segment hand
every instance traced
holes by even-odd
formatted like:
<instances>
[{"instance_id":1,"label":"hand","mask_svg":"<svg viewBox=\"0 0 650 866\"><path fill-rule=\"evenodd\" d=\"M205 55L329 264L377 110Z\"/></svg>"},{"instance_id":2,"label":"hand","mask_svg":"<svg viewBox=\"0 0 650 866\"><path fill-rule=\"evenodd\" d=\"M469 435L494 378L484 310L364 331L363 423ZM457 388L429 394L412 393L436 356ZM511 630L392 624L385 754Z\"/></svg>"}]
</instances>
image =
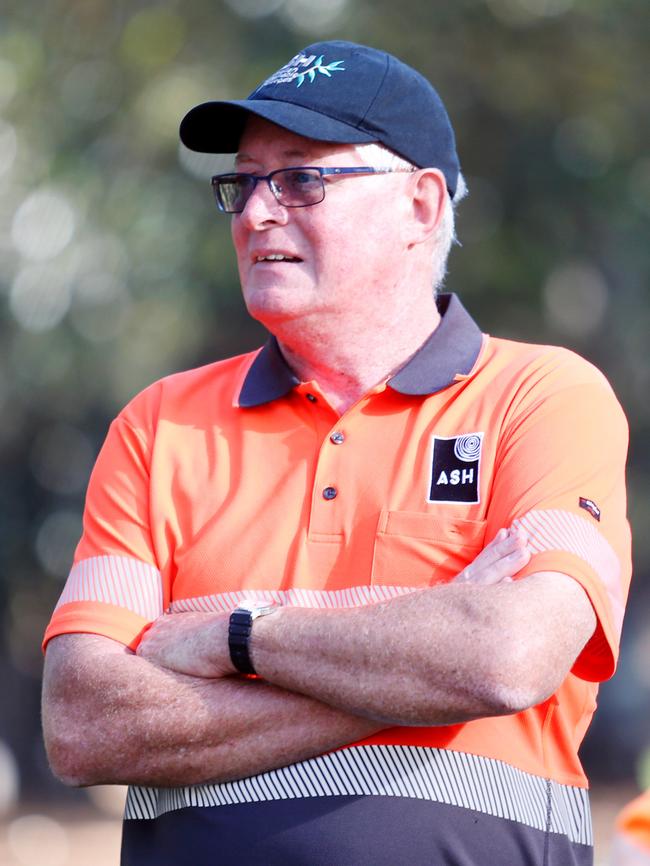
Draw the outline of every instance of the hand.
<instances>
[{"instance_id":1,"label":"hand","mask_svg":"<svg viewBox=\"0 0 650 866\"><path fill-rule=\"evenodd\" d=\"M467 567L454 579L454 583L470 583L486 585L510 581L530 560L531 554L528 548L526 535L520 530L511 527L509 530L501 529L495 537Z\"/></svg>"},{"instance_id":2,"label":"hand","mask_svg":"<svg viewBox=\"0 0 650 866\"><path fill-rule=\"evenodd\" d=\"M167 614L158 618L145 633L136 651L137 655L148 660L159 667L175 671L190 676L208 678L218 678L234 674L235 670L231 662L228 647L228 613L196 613Z\"/></svg>"}]
</instances>

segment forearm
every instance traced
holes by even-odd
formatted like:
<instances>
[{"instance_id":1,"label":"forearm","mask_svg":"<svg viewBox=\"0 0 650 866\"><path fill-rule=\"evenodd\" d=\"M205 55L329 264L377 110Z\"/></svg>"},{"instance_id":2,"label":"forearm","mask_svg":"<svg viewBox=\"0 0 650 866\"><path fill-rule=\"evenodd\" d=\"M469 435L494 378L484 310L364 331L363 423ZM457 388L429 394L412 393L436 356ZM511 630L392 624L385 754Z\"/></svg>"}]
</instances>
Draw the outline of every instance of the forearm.
<instances>
[{"instance_id":1,"label":"forearm","mask_svg":"<svg viewBox=\"0 0 650 866\"><path fill-rule=\"evenodd\" d=\"M285 607L253 621L250 649L255 670L269 682L348 713L391 725L434 725L458 723L485 716L513 713L545 700L559 686L595 627L595 616L588 597L576 581L567 576L550 572L531 575L515 584L510 578L531 558L520 533L502 531L452 583L423 589L385 602L349 609L326 610ZM177 613L160 617L144 635L137 653L164 668L212 680L234 673L228 649L228 613Z\"/></svg>"},{"instance_id":2,"label":"forearm","mask_svg":"<svg viewBox=\"0 0 650 866\"><path fill-rule=\"evenodd\" d=\"M44 686L43 721L46 744L53 769L66 783L80 785L109 783L171 786L239 778L317 755L375 732L379 725L260 681L194 678L163 669L124 651L105 654L106 639L72 635L56 639L48 650ZM83 653L61 654L61 643L82 639Z\"/></svg>"},{"instance_id":3,"label":"forearm","mask_svg":"<svg viewBox=\"0 0 650 866\"><path fill-rule=\"evenodd\" d=\"M444 617L439 602L428 590L386 602L352 610L316 611L299 608L286 608L255 623L251 652L256 670L269 681L337 707L389 724L424 725L456 723L508 711L495 700L491 661L485 653L474 652L459 639L458 622L461 590L455 589L453 603L446 599ZM465 628L471 633L472 625L467 621Z\"/></svg>"},{"instance_id":4,"label":"forearm","mask_svg":"<svg viewBox=\"0 0 650 866\"><path fill-rule=\"evenodd\" d=\"M255 622L251 651L256 670L271 682L351 712L391 724L426 725L459 723L480 717L513 713L544 700L557 688L595 627L595 617L581 586L562 575L544 574L515 583L486 586L449 585L428 589L383 603L353 610L315 611L289 607ZM575 623L561 625L567 604L576 606Z\"/></svg>"}]
</instances>

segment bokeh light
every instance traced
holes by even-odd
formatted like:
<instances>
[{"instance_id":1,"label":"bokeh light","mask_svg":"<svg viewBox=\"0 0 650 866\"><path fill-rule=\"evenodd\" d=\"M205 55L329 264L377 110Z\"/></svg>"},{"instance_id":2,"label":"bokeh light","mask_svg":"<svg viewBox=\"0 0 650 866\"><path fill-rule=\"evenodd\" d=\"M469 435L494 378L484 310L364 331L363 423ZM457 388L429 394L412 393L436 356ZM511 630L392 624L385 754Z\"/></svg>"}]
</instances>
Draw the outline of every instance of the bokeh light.
<instances>
[{"instance_id":1,"label":"bokeh light","mask_svg":"<svg viewBox=\"0 0 650 866\"><path fill-rule=\"evenodd\" d=\"M38 333L53 329L59 324L69 309L72 295L72 288L69 276L65 269L58 269L46 264L33 264L20 269L13 280L10 291L10 309L18 323L27 331Z\"/></svg>"},{"instance_id":2,"label":"bokeh light","mask_svg":"<svg viewBox=\"0 0 650 866\"><path fill-rule=\"evenodd\" d=\"M81 533L81 514L67 509L60 509L49 515L43 520L38 530L35 541L35 551L39 562L46 572L55 577L64 578L70 570L74 552Z\"/></svg>"},{"instance_id":3,"label":"bokeh light","mask_svg":"<svg viewBox=\"0 0 650 866\"><path fill-rule=\"evenodd\" d=\"M0 817L8 813L17 805L19 794L20 784L18 764L12 751L4 741L0 740Z\"/></svg>"},{"instance_id":4,"label":"bokeh light","mask_svg":"<svg viewBox=\"0 0 650 866\"><path fill-rule=\"evenodd\" d=\"M44 815L36 814L30 814L16 818L9 823L7 833L9 850L20 866L46 866L65 866L69 852L69 845L66 831L58 821Z\"/></svg>"},{"instance_id":5,"label":"bokeh light","mask_svg":"<svg viewBox=\"0 0 650 866\"><path fill-rule=\"evenodd\" d=\"M99 290L104 298L106 292L99 289L98 283L90 284L86 282L86 277L96 274L110 273L116 279L121 281L125 279L131 264L126 242L120 235L108 231L92 233L87 228L84 237L75 244L73 259L73 267L77 277L76 295L80 297L96 296Z\"/></svg>"},{"instance_id":6,"label":"bokeh light","mask_svg":"<svg viewBox=\"0 0 650 866\"><path fill-rule=\"evenodd\" d=\"M224 0L227 6L240 17L250 19L262 18L271 15L284 5L285 0Z\"/></svg>"},{"instance_id":7,"label":"bokeh light","mask_svg":"<svg viewBox=\"0 0 650 866\"><path fill-rule=\"evenodd\" d=\"M177 55L185 39L185 24L180 14L165 5L145 7L132 16L125 27L122 38L122 53L126 60L135 66L149 70L166 65Z\"/></svg>"},{"instance_id":8,"label":"bokeh light","mask_svg":"<svg viewBox=\"0 0 650 866\"><path fill-rule=\"evenodd\" d=\"M117 108L122 98L122 83L118 68L108 61L94 60L77 64L68 71L62 81L60 91L60 99L62 107L69 116L90 121L97 121L107 116Z\"/></svg>"},{"instance_id":9,"label":"bokeh light","mask_svg":"<svg viewBox=\"0 0 650 866\"><path fill-rule=\"evenodd\" d=\"M520 7L532 15L540 17L551 17L563 14L567 12L573 7L575 0L517 0Z\"/></svg>"},{"instance_id":10,"label":"bokeh light","mask_svg":"<svg viewBox=\"0 0 650 866\"><path fill-rule=\"evenodd\" d=\"M312 34L317 38L321 39L328 35L330 28L341 24L348 5L348 0L330 0L326 3L315 4L309 0L286 0L281 11L282 16L293 29L306 34Z\"/></svg>"},{"instance_id":11,"label":"bokeh light","mask_svg":"<svg viewBox=\"0 0 650 866\"><path fill-rule=\"evenodd\" d=\"M14 127L0 120L0 177L11 170L15 160L17 149L17 137Z\"/></svg>"},{"instance_id":12,"label":"bokeh light","mask_svg":"<svg viewBox=\"0 0 650 866\"><path fill-rule=\"evenodd\" d=\"M40 189L29 194L16 210L11 228L11 236L14 246L24 258L36 261L44 261L55 257L71 242L75 231L76 219L74 210L69 200L60 192L49 189Z\"/></svg>"},{"instance_id":13,"label":"bokeh light","mask_svg":"<svg viewBox=\"0 0 650 866\"><path fill-rule=\"evenodd\" d=\"M133 113L136 120L135 128L138 134L156 142L157 146L168 143L173 143L174 152L177 147L179 121L189 108L207 98L216 98L214 93L206 95L204 82L191 67L170 68L157 77L151 79L138 96Z\"/></svg>"},{"instance_id":14,"label":"bokeh light","mask_svg":"<svg viewBox=\"0 0 650 866\"><path fill-rule=\"evenodd\" d=\"M553 327L562 332L583 338L598 329L604 318L608 303L608 287L602 274L592 263L580 261L572 261L558 267L550 273L543 288L543 294L547 316Z\"/></svg>"},{"instance_id":15,"label":"bokeh light","mask_svg":"<svg viewBox=\"0 0 650 866\"><path fill-rule=\"evenodd\" d=\"M0 111L6 107L12 100L17 90L18 79L14 65L8 60L0 57Z\"/></svg>"},{"instance_id":16,"label":"bokeh light","mask_svg":"<svg viewBox=\"0 0 650 866\"><path fill-rule=\"evenodd\" d=\"M15 26L0 32L0 57L5 65L5 70L9 64L9 82L7 86L12 98L16 92L26 91L38 81L42 75L45 63L45 55L43 43L37 34L31 32L23 26Z\"/></svg>"},{"instance_id":17,"label":"bokeh light","mask_svg":"<svg viewBox=\"0 0 650 866\"><path fill-rule=\"evenodd\" d=\"M87 275L76 283L76 294L70 316L70 321L75 330L91 343L102 343L117 338L128 327L130 305L131 303L126 286L112 274L99 272Z\"/></svg>"},{"instance_id":18,"label":"bokeh light","mask_svg":"<svg viewBox=\"0 0 650 866\"><path fill-rule=\"evenodd\" d=\"M513 27L524 27L536 24L547 18L560 16L568 12L574 6L575 0L485 0L490 10L500 22Z\"/></svg>"}]
</instances>

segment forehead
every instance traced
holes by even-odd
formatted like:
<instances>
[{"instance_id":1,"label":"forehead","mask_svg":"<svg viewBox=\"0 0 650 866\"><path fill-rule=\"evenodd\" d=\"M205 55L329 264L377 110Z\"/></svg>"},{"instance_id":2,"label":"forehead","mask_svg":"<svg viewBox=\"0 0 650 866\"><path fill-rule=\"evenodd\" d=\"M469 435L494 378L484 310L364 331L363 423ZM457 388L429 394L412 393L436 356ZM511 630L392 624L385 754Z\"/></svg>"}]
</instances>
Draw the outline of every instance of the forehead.
<instances>
[{"instance_id":1,"label":"forehead","mask_svg":"<svg viewBox=\"0 0 650 866\"><path fill-rule=\"evenodd\" d=\"M276 162L280 165L299 164L328 161L330 157L338 159L343 156L355 162L359 162L354 144L346 144L322 142L295 134L262 118L251 115L247 121L239 145L239 149L236 158L236 165L252 162L264 165Z\"/></svg>"}]
</instances>

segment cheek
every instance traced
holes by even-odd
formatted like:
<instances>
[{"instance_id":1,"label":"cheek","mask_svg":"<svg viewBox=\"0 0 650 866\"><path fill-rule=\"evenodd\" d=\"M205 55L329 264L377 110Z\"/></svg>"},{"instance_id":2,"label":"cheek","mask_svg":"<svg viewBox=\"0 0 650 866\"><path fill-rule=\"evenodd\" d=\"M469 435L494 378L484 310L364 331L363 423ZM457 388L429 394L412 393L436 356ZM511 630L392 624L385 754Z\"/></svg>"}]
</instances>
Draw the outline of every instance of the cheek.
<instances>
[{"instance_id":1,"label":"cheek","mask_svg":"<svg viewBox=\"0 0 650 866\"><path fill-rule=\"evenodd\" d=\"M240 224L236 217L231 218L231 227L230 225L232 243L237 254L239 256L244 247L245 243L244 234Z\"/></svg>"},{"instance_id":2,"label":"cheek","mask_svg":"<svg viewBox=\"0 0 650 866\"><path fill-rule=\"evenodd\" d=\"M248 255L248 240L245 232L241 228L237 228L234 219L231 228L231 237L233 245L239 273L241 279L245 278L250 263Z\"/></svg>"}]
</instances>

